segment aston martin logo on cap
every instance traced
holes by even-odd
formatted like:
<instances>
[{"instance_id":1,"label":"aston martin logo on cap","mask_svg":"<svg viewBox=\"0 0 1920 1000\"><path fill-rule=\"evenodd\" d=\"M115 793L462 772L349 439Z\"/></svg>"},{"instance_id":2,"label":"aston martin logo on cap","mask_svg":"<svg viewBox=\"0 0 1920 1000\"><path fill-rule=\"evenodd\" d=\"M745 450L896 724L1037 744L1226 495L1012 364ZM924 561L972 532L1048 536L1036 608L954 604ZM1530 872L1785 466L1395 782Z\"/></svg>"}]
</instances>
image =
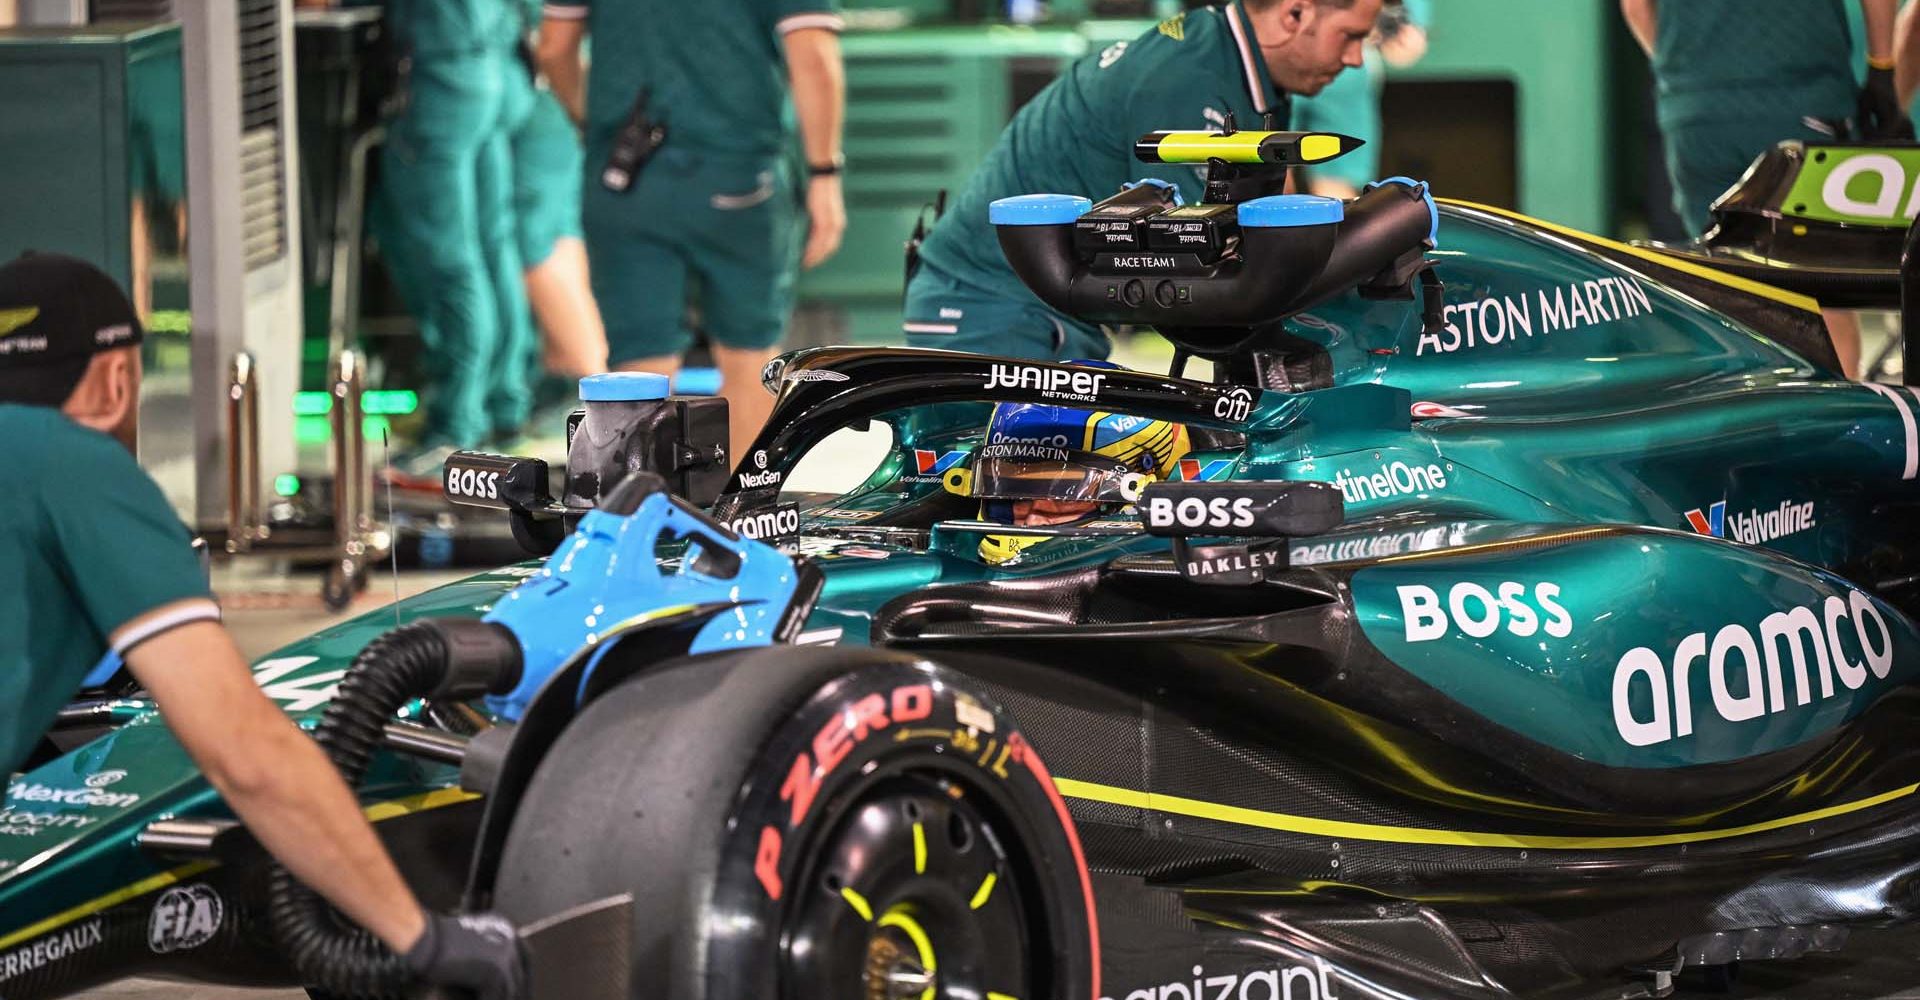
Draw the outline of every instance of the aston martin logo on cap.
<instances>
[{"instance_id":1,"label":"aston martin logo on cap","mask_svg":"<svg viewBox=\"0 0 1920 1000\"><path fill-rule=\"evenodd\" d=\"M0 337L6 336L29 323L38 317L40 310L38 306L30 306L16 308L0 309Z\"/></svg>"}]
</instances>

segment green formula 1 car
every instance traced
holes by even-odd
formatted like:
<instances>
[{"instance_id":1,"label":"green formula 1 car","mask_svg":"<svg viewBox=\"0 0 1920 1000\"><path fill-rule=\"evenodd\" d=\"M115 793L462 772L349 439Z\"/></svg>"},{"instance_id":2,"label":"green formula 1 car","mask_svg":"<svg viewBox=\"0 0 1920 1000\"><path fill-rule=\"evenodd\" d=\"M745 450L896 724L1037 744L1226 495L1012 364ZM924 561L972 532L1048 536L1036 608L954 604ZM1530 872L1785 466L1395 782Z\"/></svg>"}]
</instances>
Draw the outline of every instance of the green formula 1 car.
<instances>
[{"instance_id":1,"label":"green formula 1 car","mask_svg":"<svg viewBox=\"0 0 1920 1000\"><path fill-rule=\"evenodd\" d=\"M1179 349L1168 374L905 349L835 348L796 352L767 370L775 412L751 452L728 462L714 406L618 378L589 386L563 479L531 459L461 454L447 464L449 497L499 508L541 560L466 579L386 609L299 641L254 665L263 690L318 731L423 897L501 911L529 929L625 907L618 934L529 935L539 996L1232 1000L1657 996L1757 958L1863 962L1850 936L1913 916L1920 856L1920 632L1915 502L1920 499L1920 396L1839 379L1812 301L1681 259L1383 181L1349 203L1266 193L1303 137L1252 132L1198 140L1148 136L1149 161L1210 160L1208 204L1181 212L1151 184L1099 206L1063 195L1012 199L993 208L1010 262L1049 304L1096 321L1153 325ZM10 784L0 836L0 996L44 998L137 972L388 996L408 988L386 957L269 866L137 695L76 703L49 737L58 747ZM988 406L1065 408L1185 435L1179 455L1144 471L1082 441L995 436ZM890 425L893 450L857 489L827 497L782 491L799 460L838 429ZM1053 524L1006 514L1041 502L1078 505Z\"/></svg>"}]
</instances>

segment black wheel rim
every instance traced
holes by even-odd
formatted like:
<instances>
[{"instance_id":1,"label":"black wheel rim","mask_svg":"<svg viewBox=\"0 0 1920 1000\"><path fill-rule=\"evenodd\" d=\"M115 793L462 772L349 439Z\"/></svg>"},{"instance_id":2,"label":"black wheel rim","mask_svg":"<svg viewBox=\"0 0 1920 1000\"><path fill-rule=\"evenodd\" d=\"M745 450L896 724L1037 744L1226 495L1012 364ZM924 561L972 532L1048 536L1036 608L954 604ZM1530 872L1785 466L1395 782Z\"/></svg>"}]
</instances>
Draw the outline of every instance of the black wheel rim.
<instances>
[{"instance_id":1,"label":"black wheel rim","mask_svg":"<svg viewBox=\"0 0 1920 1000\"><path fill-rule=\"evenodd\" d=\"M782 931L783 993L789 997L858 996L873 1000L931 1000L948 995L991 1000L1034 1000L1047 947L1041 902L1032 877L1032 863L993 792L941 767L876 769L843 797L824 834L809 852L803 893L795 894Z\"/></svg>"}]
</instances>

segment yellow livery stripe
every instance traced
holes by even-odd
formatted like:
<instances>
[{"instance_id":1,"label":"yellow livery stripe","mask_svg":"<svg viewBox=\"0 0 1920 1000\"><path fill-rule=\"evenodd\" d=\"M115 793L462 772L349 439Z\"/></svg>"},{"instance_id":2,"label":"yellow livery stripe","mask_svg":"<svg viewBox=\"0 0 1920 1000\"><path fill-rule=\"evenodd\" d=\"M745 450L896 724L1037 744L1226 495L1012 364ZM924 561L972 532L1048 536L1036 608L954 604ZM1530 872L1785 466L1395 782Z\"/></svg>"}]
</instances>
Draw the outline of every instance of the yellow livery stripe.
<instances>
[{"instance_id":1,"label":"yellow livery stripe","mask_svg":"<svg viewBox=\"0 0 1920 1000\"><path fill-rule=\"evenodd\" d=\"M1251 827L1314 836L1407 844L1466 847L1553 850L1595 850L1658 847L1726 839L1810 823L1871 808L1911 796L1920 788L1918 783L1856 801L1738 827L1646 835L1616 836L1561 836L1430 829L1337 821L1252 809L1056 777L1053 781L1063 796Z\"/></svg>"},{"instance_id":2,"label":"yellow livery stripe","mask_svg":"<svg viewBox=\"0 0 1920 1000\"><path fill-rule=\"evenodd\" d=\"M1454 199L1436 199L1442 203L1492 215L1640 259L1794 308L1816 313L1820 311L1819 303L1813 298L1740 276L1731 274L1647 248L1634 246L1548 222L1510 210Z\"/></svg>"},{"instance_id":3,"label":"yellow livery stripe","mask_svg":"<svg viewBox=\"0 0 1920 1000\"><path fill-rule=\"evenodd\" d=\"M31 924L0 937L0 950L49 932L124 902L193 877L217 867L218 862L202 859L148 877ZM364 807L363 812L371 823L478 799L480 795L457 788L446 788Z\"/></svg>"},{"instance_id":4,"label":"yellow livery stripe","mask_svg":"<svg viewBox=\"0 0 1920 1000\"><path fill-rule=\"evenodd\" d=\"M5 949L94 914L120 903L197 875L216 866L216 862L208 860L195 862L164 872L156 874L0 937L0 949Z\"/></svg>"}]
</instances>

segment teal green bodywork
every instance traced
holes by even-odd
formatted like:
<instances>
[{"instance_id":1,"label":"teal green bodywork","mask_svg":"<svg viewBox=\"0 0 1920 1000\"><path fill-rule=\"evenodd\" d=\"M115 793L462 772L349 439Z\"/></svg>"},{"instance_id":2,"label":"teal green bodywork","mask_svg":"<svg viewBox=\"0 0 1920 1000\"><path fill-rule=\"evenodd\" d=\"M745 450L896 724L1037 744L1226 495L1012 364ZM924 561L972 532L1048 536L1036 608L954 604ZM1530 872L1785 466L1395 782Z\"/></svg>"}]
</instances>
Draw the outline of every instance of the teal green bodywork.
<instances>
[{"instance_id":1,"label":"teal green bodywork","mask_svg":"<svg viewBox=\"0 0 1920 1000\"><path fill-rule=\"evenodd\" d=\"M1401 670L1489 723L1587 760L1625 769L1682 768L1780 751L1830 736L1886 693L1913 682L1920 637L1905 611L1868 592L1869 582L1914 571L1886 540L1897 510L1916 501L1920 398L1908 390L1854 384L1645 275L1542 228L1468 208L1444 208L1435 263L1446 284L1448 330L1424 334L1415 302L1343 296L1289 322L1289 331L1326 348L1334 384L1308 392L1262 392L1242 430L1247 447L1192 456L1234 478L1336 481L1347 497L1347 523L1329 536L1290 542L1293 562L1343 580L1364 640ZM131 845L134 834L157 815L222 816L219 802L144 704L127 704L129 724L13 782L6 808L40 817L0 840L0 928L28 926L167 867ZM894 414L896 448L861 486L843 496L807 499L798 551L818 561L827 579L802 641L869 643L874 613L892 599L933 586L1074 570L1165 547L1118 513L1093 532L1046 539L1000 567L979 556L983 525L942 521L915 545L864 527L879 514L934 497L941 484L913 471L912 449L971 450L979 423ZM304 723L312 724L353 656L400 619L478 614L535 568L531 563L469 578L309 636L254 665L265 691ZM449 786L447 769L383 756L362 795L373 803ZM116 797L68 806L49 798L90 784Z\"/></svg>"}]
</instances>

